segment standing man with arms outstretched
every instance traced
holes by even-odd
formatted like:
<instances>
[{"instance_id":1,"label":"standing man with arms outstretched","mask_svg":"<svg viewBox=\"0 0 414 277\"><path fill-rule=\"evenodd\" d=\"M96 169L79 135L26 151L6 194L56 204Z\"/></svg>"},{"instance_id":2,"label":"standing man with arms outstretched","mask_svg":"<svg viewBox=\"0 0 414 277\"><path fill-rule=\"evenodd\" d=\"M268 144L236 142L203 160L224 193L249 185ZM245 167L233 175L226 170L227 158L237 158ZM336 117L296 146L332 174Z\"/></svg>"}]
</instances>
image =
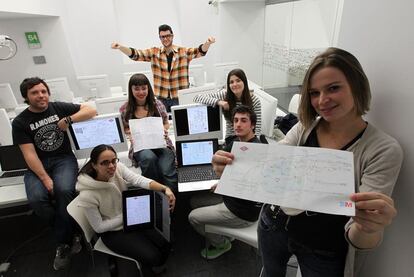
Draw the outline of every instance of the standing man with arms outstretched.
<instances>
[{"instance_id":1,"label":"standing man with arms outstretched","mask_svg":"<svg viewBox=\"0 0 414 277\"><path fill-rule=\"evenodd\" d=\"M56 255L53 266L56 271L69 265L71 252L79 252L81 248L78 240L74 236L74 221L67 212L66 208L75 196L75 186L78 170L78 163L72 151L66 130L70 124L91 118L97 113L94 108L84 105L78 105L70 103L56 102L49 102L50 91L45 81L37 77L24 79L20 86L21 94L29 106L12 121L13 143L19 145L29 169L24 178L25 187L28 200L36 215L49 224L54 228L57 244Z\"/></svg>"},{"instance_id":2,"label":"standing man with arms outstretched","mask_svg":"<svg viewBox=\"0 0 414 277\"><path fill-rule=\"evenodd\" d=\"M140 61L151 62L151 68L153 73L154 83L154 94L165 106L168 112L170 112L170 107L174 105L178 105L178 95L177 91L181 89L185 89L189 87L189 78L188 69L190 61L194 58L198 58L206 54L211 44L215 42L215 38L209 37L204 44L200 44L199 48L189 48L173 45L173 32L170 26L164 24L159 27L159 37L163 46L140 50L124 46L116 42L111 45L112 49L118 49L133 60Z\"/></svg>"}]
</instances>

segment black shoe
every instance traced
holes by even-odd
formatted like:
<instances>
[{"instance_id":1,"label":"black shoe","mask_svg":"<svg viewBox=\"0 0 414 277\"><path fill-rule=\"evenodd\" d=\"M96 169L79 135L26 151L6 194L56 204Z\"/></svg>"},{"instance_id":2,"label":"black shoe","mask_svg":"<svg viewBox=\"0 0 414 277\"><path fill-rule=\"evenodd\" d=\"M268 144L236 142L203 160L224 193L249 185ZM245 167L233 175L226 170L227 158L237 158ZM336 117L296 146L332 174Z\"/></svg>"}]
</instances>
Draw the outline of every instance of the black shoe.
<instances>
[{"instance_id":1,"label":"black shoe","mask_svg":"<svg viewBox=\"0 0 414 277\"><path fill-rule=\"evenodd\" d=\"M55 260L54 258L53 268L56 270L64 269L65 268L69 265L70 261L70 256L71 248L66 244L61 244L57 247L56 251Z\"/></svg>"},{"instance_id":2,"label":"black shoe","mask_svg":"<svg viewBox=\"0 0 414 277\"><path fill-rule=\"evenodd\" d=\"M82 249L82 245L81 242L82 236L79 234L75 234L73 237L71 250L71 254L75 254L79 253Z\"/></svg>"}]
</instances>

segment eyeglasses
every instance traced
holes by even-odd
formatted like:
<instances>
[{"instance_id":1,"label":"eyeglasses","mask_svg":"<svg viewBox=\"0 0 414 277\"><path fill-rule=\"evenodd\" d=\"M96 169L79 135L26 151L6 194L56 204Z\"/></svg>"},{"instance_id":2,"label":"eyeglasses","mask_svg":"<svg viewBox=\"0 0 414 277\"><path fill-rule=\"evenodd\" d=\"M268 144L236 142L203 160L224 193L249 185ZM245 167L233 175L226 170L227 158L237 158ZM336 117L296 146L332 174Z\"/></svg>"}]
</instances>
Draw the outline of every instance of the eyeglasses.
<instances>
[{"instance_id":1,"label":"eyeglasses","mask_svg":"<svg viewBox=\"0 0 414 277\"><path fill-rule=\"evenodd\" d=\"M158 37L162 40L163 39L168 39L173 37L173 34L169 34L165 35L161 35Z\"/></svg>"},{"instance_id":2,"label":"eyeglasses","mask_svg":"<svg viewBox=\"0 0 414 277\"><path fill-rule=\"evenodd\" d=\"M110 161L108 160L105 160L101 162L100 163L101 166L105 166L107 167L111 164L115 166L119 161L119 158L116 158Z\"/></svg>"}]
</instances>

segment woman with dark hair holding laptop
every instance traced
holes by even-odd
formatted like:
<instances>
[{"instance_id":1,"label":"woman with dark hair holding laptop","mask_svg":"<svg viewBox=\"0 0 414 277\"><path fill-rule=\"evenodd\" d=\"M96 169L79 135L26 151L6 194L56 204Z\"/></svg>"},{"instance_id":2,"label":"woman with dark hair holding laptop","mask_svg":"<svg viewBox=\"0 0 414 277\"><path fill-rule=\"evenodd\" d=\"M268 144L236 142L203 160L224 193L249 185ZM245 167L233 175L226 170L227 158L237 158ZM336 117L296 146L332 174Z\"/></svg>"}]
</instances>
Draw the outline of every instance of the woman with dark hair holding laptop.
<instances>
[{"instance_id":1,"label":"woman with dark hair holding laptop","mask_svg":"<svg viewBox=\"0 0 414 277\"><path fill-rule=\"evenodd\" d=\"M76 187L79 192L79 206L83 207L86 216L91 226L101 237L105 245L116 253L130 257L140 262L145 276L152 276L153 272L151 267L157 267L163 265L167 259L170 247L169 243L155 233L155 230L145 230L126 232L123 231L122 203L122 191L127 190L127 184L146 189L151 190L164 192L169 199L170 209L173 209L175 205L175 197L171 189L157 182L137 174L128 169L126 166L119 162L115 150L109 145L102 144L95 147L91 152L90 159L80 171Z\"/></svg>"},{"instance_id":2,"label":"woman with dark hair holding laptop","mask_svg":"<svg viewBox=\"0 0 414 277\"><path fill-rule=\"evenodd\" d=\"M173 145L168 136L169 125L167 112L163 103L155 98L152 87L147 77L143 74L138 73L131 76L128 86L128 100L120 109L126 134L130 135L129 122L130 119L139 119L147 117L161 117L164 127L167 147L156 149L146 149L133 153L133 147L134 141L131 139L131 146L129 152L129 157L132 161L134 166L140 166L143 176L155 180L164 184L176 192L178 191L178 180L175 163L175 154Z\"/></svg>"}]
</instances>

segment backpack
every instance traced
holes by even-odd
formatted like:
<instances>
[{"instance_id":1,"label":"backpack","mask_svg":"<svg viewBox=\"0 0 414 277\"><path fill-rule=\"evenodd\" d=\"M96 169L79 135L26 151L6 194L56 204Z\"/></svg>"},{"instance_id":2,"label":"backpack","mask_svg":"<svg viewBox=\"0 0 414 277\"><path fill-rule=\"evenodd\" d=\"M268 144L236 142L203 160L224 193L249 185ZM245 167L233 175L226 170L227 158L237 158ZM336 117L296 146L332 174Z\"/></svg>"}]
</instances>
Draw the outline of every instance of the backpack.
<instances>
[{"instance_id":1,"label":"backpack","mask_svg":"<svg viewBox=\"0 0 414 277\"><path fill-rule=\"evenodd\" d=\"M280 129L285 135L298 121L298 119L296 115L292 113L289 113L284 116L279 116L276 118L274 124L276 126L274 127Z\"/></svg>"}]
</instances>

